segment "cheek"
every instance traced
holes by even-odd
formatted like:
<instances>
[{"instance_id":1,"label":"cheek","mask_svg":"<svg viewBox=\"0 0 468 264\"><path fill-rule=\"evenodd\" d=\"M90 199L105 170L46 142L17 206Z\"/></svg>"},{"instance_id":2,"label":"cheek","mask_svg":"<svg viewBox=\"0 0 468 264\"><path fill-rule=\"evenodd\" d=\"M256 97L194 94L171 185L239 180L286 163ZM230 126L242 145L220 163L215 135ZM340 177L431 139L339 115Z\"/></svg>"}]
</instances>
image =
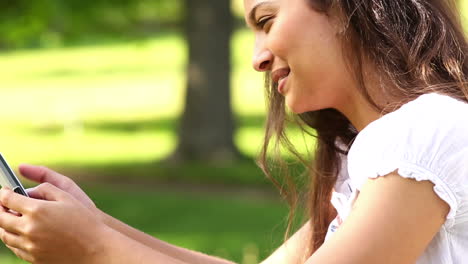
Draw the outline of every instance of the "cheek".
<instances>
[{"instance_id":1,"label":"cheek","mask_svg":"<svg viewBox=\"0 0 468 264\"><path fill-rule=\"evenodd\" d=\"M291 55L291 66L296 76L298 92L300 92L305 96L312 93L316 96L330 95L330 93L342 93L350 83L349 76L341 48L341 44L337 38L329 32L319 33L315 35L310 35L303 39L301 44Z\"/></svg>"},{"instance_id":2,"label":"cheek","mask_svg":"<svg viewBox=\"0 0 468 264\"><path fill-rule=\"evenodd\" d=\"M345 71L340 65L319 60L314 60L314 64L309 62L310 58L304 58L304 62L305 66L295 69L294 74L290 77L288 85L290 89L286 95L286 102L289 108L295 113L301 113L309 111L313 111L326 108L339 108L340 97L345 97L349 92L350 82Z\"/></svg>"},{"instance_id":3,"label":"cheek","mask_svg":"<svg viewBox=\"0 0 468 264\"><path fill-rule=\"evenodd\" d=\"M301 38L304 36L303 28L300 23L294 15L295 14L290 14L285 11L277 16L267 39L267 46L275 56L287 61L292 52L299 47Z\"/></svg>"}]
</instances>

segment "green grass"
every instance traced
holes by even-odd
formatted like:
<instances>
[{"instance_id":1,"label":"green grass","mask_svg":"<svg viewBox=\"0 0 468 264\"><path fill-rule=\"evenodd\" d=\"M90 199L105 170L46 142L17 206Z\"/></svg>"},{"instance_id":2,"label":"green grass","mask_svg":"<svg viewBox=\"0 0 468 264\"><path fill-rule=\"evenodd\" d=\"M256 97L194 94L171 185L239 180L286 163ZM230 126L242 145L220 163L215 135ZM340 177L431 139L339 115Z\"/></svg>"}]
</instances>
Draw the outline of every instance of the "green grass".
<instances>
[{"instance_id":1,"label":"green grass","mask_svg":"<svg viewBox=\"0 0 468 264\"><path fill-rule=\"evenodd\" d=\"M249 255L254 255L257 260L262 259L281 243L283 234L284 218L288 209L269 195L264 195L259 191L254 192L246 190L241 193L227 189L198 190L189 186L172 190L164 186L148 186L141 188L129 185L111 186L95 185L86 189L98 206L108 213L141 230L173 244L233 260L239 263L251 264L259 262L247 262L242 260ZM4 247L0 247L0 263L5 264L22 263L24 262L14 262L15 258Z\"/></svg>"},{"instance_id":2,"label":"green grass","mask_svg":"<svg viewBox=\"0 0 468 264\"><path fill-rule=\"evenodd\" d=\"M14 121L28 121L35 120L35 124L66 123L71 119L86 120L95 120L148 118L175 117L181 112L184 93L186 48L180 35L166 34L153 39L121 44L58 49L54 50L32 51L19 52L0 56L2 87L4 101L0 109L14 109L15 117L3 112L0 117ZM240 31L234 37L233 58L234 62L233 77L233 104L236 112L242 114L263 113L263 95L261 75L254 73L250 66L250 52L244 52L251 49L252 36L245 31Z\"/></svg>"},{"instance_id":3,"label":"green grass","mask_svg":"<svg viewBox=\"0 0 468 264\"><path fill-rule=\"evenodd\" d=\"M213 179L227 183L250 184L266 183L252 161L222 166L209 166L198 164L164 170L155 162L168 156L176 147L177 118L182 110L185 83L184 66L186 58L185 45L180 35L172 34L162 34L153 39L132 42L34 51L21 51L0 55L2 105L0 103L0 120L3 125L0 131L0 150L14 167L23 162L47 165L74 175L102 175L113 177L157 178L162 180L208 182ZM235 134L235 141L240 150L248 157L256 156L262 143L264 116L264 104L262 84L262 75L254 72L250 66L251 57L252 35L246 31L238 31L233 38L232 102L237 118L238 129ZM122 175L122 171L139 173Z\"/></svg>"},{"instance_id":4,"label":"green grass","mask_svg":"<svg viewBox=\"0 0 468 264\"><path fill-rule=\"evenodd\" d=\"M0 149L13 164L24 162L40 163L53 165L58 164L90 165L116 163L123 161L145 161L156 160L166 156L174 149L176 142L175 134L176 120L182 110L185 78L184 67L186 54L184 43L179 35L165 34L154 39L129 43L46 50L13 52L9 54L0 54L2 104L0 104L0 119L4 125L0 131ZM238 128L235 140L243 152L251 156L257 152L261 142L264 107L262 84L262 76L253 72L250 68L250 48L252 36L244 31L235 34L233 56L234 63L233 76L233 106L238 117L261 116L253 126ZM127 130L119 130L119 124L129 127L136 126Z\"/></svg>"}]
</instances>

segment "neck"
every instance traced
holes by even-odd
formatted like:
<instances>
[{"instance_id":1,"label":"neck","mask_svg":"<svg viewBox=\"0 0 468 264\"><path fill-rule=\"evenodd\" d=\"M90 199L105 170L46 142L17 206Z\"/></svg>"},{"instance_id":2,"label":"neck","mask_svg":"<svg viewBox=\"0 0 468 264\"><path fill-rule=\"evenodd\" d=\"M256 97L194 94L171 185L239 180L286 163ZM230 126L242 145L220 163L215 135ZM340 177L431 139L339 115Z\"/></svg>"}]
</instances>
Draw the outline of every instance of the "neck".
<instances>
[{"instance_id":1,"label":"neck","mask_svg":"<svg viewBox=\"0 0 468 264\"><path fill-rule=\"evenodd\" d=\"M355 93L348 97L346 103L342 104L342 107L338 108L337 110L344 114L356 129L360 131L366 127L367 125L381 117L381 113L377 110L359 93Z\"/></svg>"}]
</instances>

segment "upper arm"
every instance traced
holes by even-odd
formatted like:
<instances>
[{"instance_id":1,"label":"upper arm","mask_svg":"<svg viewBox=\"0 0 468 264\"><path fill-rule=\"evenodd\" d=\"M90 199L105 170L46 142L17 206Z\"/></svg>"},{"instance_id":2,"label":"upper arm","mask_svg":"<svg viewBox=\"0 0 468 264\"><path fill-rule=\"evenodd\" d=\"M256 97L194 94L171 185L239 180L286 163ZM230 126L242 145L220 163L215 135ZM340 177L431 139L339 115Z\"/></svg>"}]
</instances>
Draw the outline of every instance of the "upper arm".
<instances>
[{"instance_id":1,"label":"upper arm","mask_svg":"<svg viewBox=\"0 0 468 264\"><path fill-rule=\"evenodd\" d=\"M361 264L370 263L414 263L421 254L444 223L450 207L437 196L433 189L433 183L429 181L418 181L401 177L394 172L386 176L368 180L363 186L350 214L344 223L338 230L305 264L357 263Z\"/></svg>"},{"instance_id":2,"label":"upper arm","mask_svg":"<svg viewBox=\"0 0 468 264\"><path fill-rule=\"evenodd\" d=\"M292 264L300 264L304 263L308 256L308 252L310 243L312 237L311 234L312 234L310 221L305 224L270 256L260 264L281 264L285 263Z\"/></svg>"}]
</instances>

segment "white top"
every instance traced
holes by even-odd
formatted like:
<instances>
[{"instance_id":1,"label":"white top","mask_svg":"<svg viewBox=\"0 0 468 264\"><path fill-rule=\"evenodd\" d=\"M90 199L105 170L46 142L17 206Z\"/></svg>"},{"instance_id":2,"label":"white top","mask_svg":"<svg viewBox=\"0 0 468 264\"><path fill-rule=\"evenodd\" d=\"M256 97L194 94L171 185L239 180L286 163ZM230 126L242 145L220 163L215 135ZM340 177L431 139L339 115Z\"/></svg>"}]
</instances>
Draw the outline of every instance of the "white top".
<instances>
[{"instance_id":1,"label":"white top","mask_svg":"<svg viewBox=\"0 0 468 264\"><path fill-rule=\"evenodd\" d=\"M359 133L350 150L334 190L331 201L338 213L337 217L330 225L326 239L333 234L342 222L346 220L358 192L368 178L374 178L387 175L396 170L400 176L420 181L428 180L434 183L434 192L451 207L444 224L418 260L416 264L449 264L468 263L468 104L444 95L434 94L426 94L371 123Z\"/></svg>"}]
</instances>

